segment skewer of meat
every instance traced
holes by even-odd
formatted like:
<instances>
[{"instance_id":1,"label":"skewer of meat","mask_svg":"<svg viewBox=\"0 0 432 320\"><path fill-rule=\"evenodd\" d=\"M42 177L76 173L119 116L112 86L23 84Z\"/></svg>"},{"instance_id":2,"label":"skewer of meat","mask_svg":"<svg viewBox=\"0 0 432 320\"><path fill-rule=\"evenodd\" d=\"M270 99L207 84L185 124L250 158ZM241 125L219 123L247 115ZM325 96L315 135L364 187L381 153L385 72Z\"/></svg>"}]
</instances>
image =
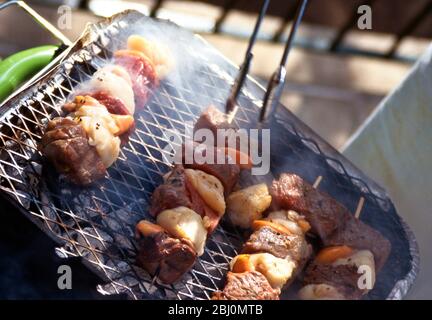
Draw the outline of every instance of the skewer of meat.
<instances>
[{"instance_id":1,"label":"skewer of meat","mask_svg":"<svg viewBox=\"0 0 432 320\"><path fill-rule=\"evenodd\" d=\"M340 246L332 246L323 248L306 269L303 281L303 286L298 294L300 299L307 300L317 300L330 299L335 300L344 299L361 299L374 286L376 274L374 256L370 250L364 250L354 249L348 246L342 245ZM365 278L362 272L368 272Z\"/></svg>"},{"instance_id":2,"label":"skewer of meat","mask_svg":"<svg viewBox=\"0 0 432 320\"><path fill-rule=\"evenodd\" d=\"M333 246L345 245L355 249L364 249L369 250L373 253L376 263L376 267L378 271L383 267L389 255L391 248L390 242L377 231L356 218L350 213L348 209L325 193L315 189L300 177L294 174L282 174L279 179L273 183L271 190L272 197L277 206L281 208L294 210L305 216L307 220L311 225L311 232L319 237L324 247Z\"/></svg>"},{"instance_id":3,"label":"skewer of meat","mask_svg":"<svg viewBox=\"0 0 432 320\"><path fill-rule=\"evenodd\" d=\"M193 266L198 256L203 254L207 236L211 234L218 225L225 212L226 206L225 196L229 194L237 182L241 167L231 158L229 153L213 145L193 144L183 146L183 151L189 147L198 152L211 153L214 157L212 163L199 163L195 161L188 163L182 158L184 164L175 166L165 177L165 182L154 190L149 213L156 218L156 224L144 220L138 223L136 230L137 237L141 248L137 258L138 263L144 267L148 272L158 278L161 282L169 284L175 282ZM198 127L203 125L202 118L213 119L208 117L208 113L204 112L197 123ZM217 155L221 153L225 163L217 163ZM211 121L206 123L208 128L212 125ZM216 125L222 126L224 122L220 122Z\"/></svg>"},{"instance_id":4,"label":"skewer of meat","mask_svg":"<svg viewBox=\"0 0 432 320\"><path fill-rule=\"evenodd\" d=\"M304 217L293 211L280 210L271 212L264 218L263 213L270 207L272 200L266 184L260 183L232 193L227 199L227 209L230 220L233 224L242 228L253 228L253 232L243 247L241 254L233 258L230 264L230 271L227 275L226 284L223 290L215 293L212 299L219 300L241 300L245 299L262 300L274 300L279 299L280 292L290 284L302 270L311 252L311 248L304 237L311 227Z\"/></svg>"},{"instance_id":5,"label":"skewer of meat","mask_svg":"<svg viewBox=\"0 0 432 320\"><path fill-rule=\"evenodd\" d=\"M272 187L272 193L275 200L280 206L294 209L303 214L311 224L312 230L321 240L323 247L307 268L303 279L304 286L299 292L299 298L304 299L359 299L369 291L375 282L376 273L382 268L386 261L391 249L390 242L377 231L357 219L346 208L326 194L315 189L298 176L291 174L283 174L278 181L275 181ZM369 281L368 286L359 286L359 280L363 273L358 270L364 270L368 271ZM360 212L364 200L360 200L356 215Z\"/></svg>"},{"instance_id":6,"label":"skewer of meat","mask_svg":"<svg viewBox=\"0 0 432 320\"><path fill-rule=\"evenodd\" d=\"M254 231L244 245L240 255L234 257L230 264L230 271L227 276L226 284L223 290L215 293L213 299L217 300L270 299L279 299L280 292L290 284L303 268L311 252L311 248L306 241L305 236L310 227L304 217L293 211L280 210L269 213L264 219L261 214L270 206L271 198L265 184L259 184L236 192L231 195L231 201L228 207L231 213L231 220L244 227L248 226L249 219L244 219L246 207L251 214L251 219L258 218L249 223ZM236 199L241 205L237 205ZM235 203L234 207L230 205Z\"/></svg>"},{"instance_id":7,"label":"skewer of meat","mask_svg":"<svg viewBox=\"0 0 432 320\"><path fill-rule=\"evenodd\" d=\"M169 60L158 45L150 42L139 36L133 35L128 38L127 49L116 51L114 64L105 66L96 72L80 89L81 93L74 97L73 101L65 104L62 108L68 113L66 117L55 118L48 123L45 134L42 138L39 148L42 153L54 166L59 173L63 174L72 182L79 185L88 185L104 176L107 168L111 166L119 156L120 146L126 143L134 127L134 118L135 106L143 106L149 94L158 84L158 77L164 74L163 64Z\"/></svg>"},{"instance_id":8,"label":"skewer of meat","mask_svg":"<svg viewBox=\"0 0 432 320\"><path fill-rule=\"evenodd\" d=\"M346 246L331 246L321 250L313 261L306 270L303 282L304 286L298 293L299 298L306 300L326 300L330 299L335 300L360 299L372 289L375 283L376 274L374 257L371 251L367 250L356 250ZM361 197L357 206L354 216L358 219L364 204L364 198ZM363 273L367 271L366 278L362 279Z\"/></svg>"},{"instance_id":9,"label":"skewer of meat","mask_svg":"<svg viewBox=\"0 0 432 320\"><path fill-rule=\"evenodd\" d=\"M144 220L139 222L136 229L140 247L137 260L149 273L158 277L161 282L168 284L175 282L193 266L197 258L203 254L208 235L212 233L225 213L224 189L222 183L215 177L200 170L189 169L177 164L169 174L164 183L155 190L152 197L150 212L156 219L156 224ZM172 249L167 248L167 243L175 247Z\"/></svg>"}]
</instances>

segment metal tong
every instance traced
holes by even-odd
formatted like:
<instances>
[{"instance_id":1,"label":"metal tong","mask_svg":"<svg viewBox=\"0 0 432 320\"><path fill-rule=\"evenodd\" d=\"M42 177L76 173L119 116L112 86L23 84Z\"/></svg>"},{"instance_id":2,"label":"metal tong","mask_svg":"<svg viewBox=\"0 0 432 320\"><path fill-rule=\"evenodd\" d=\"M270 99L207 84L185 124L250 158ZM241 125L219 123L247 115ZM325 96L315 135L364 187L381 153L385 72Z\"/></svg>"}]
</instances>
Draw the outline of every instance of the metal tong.
<instances>
[{"instance_id":1,"label":"metal tong","mask_svg":"<svg viewBox=\"0 0 432 320\"><path fill-rule=\"evenodd\" d=\"M275 110L276 106L279 102L285 83L286 73L286 67L285 67L289 53L291 49L296 33L301 21L305 11L307 4L308 0L303 0L297 9L297 10L285 47L280 64L272 75L268 84L264 98L259 120L261 122L265 122L271 113Z\"/></svg>"},{"instance_id":2,"label":"metal tong","mask_svg":"<svg viewBox=\"0 0 432 320\"><path fill-rule=\"evenodd\" d=\"M262 6L252 34L249 40L249 43L246 51L244 60L241 66L240 66L238 74L231 89L231 91L226 103L225 110L230 122L235 114L237 107L237 100L241 90L250 68L251 63L253 56L252 49L254 45L262 22L267 11L270 0L265 0Z\"/></svg>"}]
</instances>

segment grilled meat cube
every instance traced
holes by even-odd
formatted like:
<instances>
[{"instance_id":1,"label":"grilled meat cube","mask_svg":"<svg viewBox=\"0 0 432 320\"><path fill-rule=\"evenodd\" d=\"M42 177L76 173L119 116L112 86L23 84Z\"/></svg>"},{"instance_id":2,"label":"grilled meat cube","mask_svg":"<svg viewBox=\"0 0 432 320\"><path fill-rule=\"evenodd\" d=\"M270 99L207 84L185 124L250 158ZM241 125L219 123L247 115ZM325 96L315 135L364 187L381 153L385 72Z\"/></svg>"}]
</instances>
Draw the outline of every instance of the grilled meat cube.
<instances>
[{"instance_id":1,"label":"grilled meat cube","mask_svg":"<svg viewBox=\"0 0 432 320\"><path fill-rule=\"evenodd\" d=\"M371 251L375 259L376 267L378 272L384 265L387 260L391 250L391 243L377 231L351 215L349 215L348 219L345 220L343 225L334 233L323 241L325 246L345 245L359 249L367 249Z\"/></svg>"},{"instance_id":2,"label":"grilled meat cube","mask_svg":"<svg viewBox=\"0 0 432 320\"><path fill-rule=\"evenodd\" d=\"M182 206L192 208L193 206L190 198L188 192L186 185L186 178L183 166L178 165L173 168L171 172L167 177L164 183L156 188L152 195L151 201L150 214L155 217L162 211Z\"/></svg>"},{"instance_id":3,"label":"grilled meat cube","mask_svg":"<svg viewBox=\"0 0 432 320\"><path fill-rule=\"evenodd\" d=\"M208 129L213 135L213 144L212 144L204 139L200 140L195 140L199 143L203 143L217 147L229 147L228 150L233 158L244 157L242 160L243 168L251 169L252 163L247 154L235 154L234 150L241 150L247 146L242 144L248 143L247 147L250 149L251 147L249 139L245 140L240 137L244 135L244 132L240 133L238 128L236 128L233 124L228 122L228 119L226 114L220 111L214 106L210 106L203 112L195 124L194 129L194 133L195 135L199 129ZM224 130L224 141L218 141L218 129ZM237 163L240 164L240 159L237 159Z\"/></svg>"},{"instance_id":4,"label":"grilled meat cube","mask_svg":"<svg viewBox=\"0 0 432 320\"><path fill-rule=\"evenodd\" d=\"M137 262L153 276L157 273L158 277L163 283L170 284L176 281L194 265L196 258L196 253L191 242L186 239L177 239L172 237L161 227L146 221L141 221L136 228L136 232L139 244L140 250L137 256Z\"/></svg>"},{"instance_id":5,"label":"grilled meat cube","mask_svg":"<svg viewBox=\"0 0 432 320\"><path fill-rule=\"evenodd\" d=\"M214 106L210 106L203 112L195 124L194 128L194 132L200 129L209 129L213 134L215 138L217 137L217 129L234 129L234 126L228 123L226 114L220 111ZM215 146L216 144L216 139L215 140Z\"/></svg>"},{"instance_id":6,"label":"grilled meat cube","mask_svg":"<svg viewBox=\"0 0 432 320\"><path fill-rule=\"evenodd\" d=\"M202 217L192 210L185 207L179 207L174 209L165 210L160 213L157 218L157 224L167 230L171 235L181 239L188 239L192 244L199 257L204 253L204 249L207 236L207 231L204 225Z\"/></svg>"},{"instance_id":7,"label":"grilled meat cube","mask_svg":"<svg viewBox=\"0 0 432 320\"><path fill-rule=\"evenodd\" d=\"M306 270L304 280L305 286L298 292L301 299L313 300L320 299L359 299L369 291L375 285L375 266L374 257L371 251L367 250L355 250L345 245L341 246L337 246L327 247L321 250L317 255L315 259ZM368 276L362 279L360 284L359 280L363 275ZM368 274L363 273L366 269ZM363 268L368 267L368 269Z\"/></svg>"},{"instance_id":8,"label":"grilled meat cube","mask_svg":"<svg viewBox=\"0 0 432 320\"><path fill-rule=\"evenodd\" d=\"M55 118L48 123L46 131L40 143L39 148L42 153L54 166L58 172L65 175L72 182L79 185L87 185L104 176L106 172L106 168L97 152L96 148L90 145L85 131L82 126L76 123L71 118Z\"/></svg>"},{"instance_id":9,"label":"grilled meat cube","mask_svg":"<svg viewBox=\"0 0 432 320\"><path fill-rule=\"evenodd\" d=\"M306 286L324 284L333 288L345 299L360 299L365 292L358 287L358 280L361 274L357 273L357 266L351 265L337 265L327 264L313 263L306 268L304 279L304 283ZM312 299L312 297L306 295L302 297L302 290L300 294L303 299ZM326 297L324 294L322 298Z\"/></svg>"},{"instance_id":10,"label":"grilled meat cube","mask_svg":"<svg viewBox=\"0 0 432 320\"><path fill-rule=\"evenodd\" d=\"M391 248L390 242L377 231L355 218L349 211L349 210L325 193L314 189L311 185L295 174L282 174L279 180L272 183L271 193L276 206L286 209L291 209L296 211L305 216L306 220L310 223L312 232L318 235L325 246L340 245L348 245L354 248L361 249L368 249L372 251L376 260L377 270L382 268L389 255Z\"/></svg>"},{"instance_id":11,"label":"grilled meat cube","mask_svg":"<svg viewBox=\"0 0 432 320\"><path fill-rule=\"evenodd\" d=\"M298 266L303 265L304 262L308 257L310 253L310 248L303 235L293 234L287 234L281 233L269 226L265 226L253 232L243 248L242 253L249 253L249 254L266 252L283 259L290 258L297 263Z\"/></svg>"},{"instance_id":12,"label":"grilled meat cube","mask_svg":"<svg viewBox=\"0 0 432 320\"><path fill-rule=\"evenodd\" d=\"M225 153L225 150L203 144L187 144L183 146L183 161L182 159L183 164L186 168L197 169L216 177L223 184L225 197L226 196L231 193L238 180L240 172L240 168L238 164L235 164L234 159L231 159L229 155ZM208 158L210 163L199 163L195 161L195 157L192 159L187 159L185 154L193 155L197 154L204 159ZM224 159L223 163L219 163L217 159Z\"/></svg>"},{"instance_id":13,"label":"grilled meat cube","mask_svg":"<svg viewBox=\"0 0 432 320\"><path fill-rule=\"evenodd\" d=\"M336 201L326 194L315 189L300 177L294 174L282 174L278 180L273 182L271 192L273 199L277 206L284 209L292 209L305 216L308 222L311 224L312 230L315 234L319 235L321 239L325 239L341 226L347 217L348 210Z\"/></svg>"},{"instance_id":14,"label":"grilled meat cube","mask_svg":"<svg viewBox=\"0 0 432 320\"><path fill-rule=\"evenodd\" d=\"M256 271L249 271L251 272L236 273L228 272L226 285L222 291L215 292L212 298L214 300L279 300L280 290L272 288L264 275Z\"/></svg>"}]
</instances>

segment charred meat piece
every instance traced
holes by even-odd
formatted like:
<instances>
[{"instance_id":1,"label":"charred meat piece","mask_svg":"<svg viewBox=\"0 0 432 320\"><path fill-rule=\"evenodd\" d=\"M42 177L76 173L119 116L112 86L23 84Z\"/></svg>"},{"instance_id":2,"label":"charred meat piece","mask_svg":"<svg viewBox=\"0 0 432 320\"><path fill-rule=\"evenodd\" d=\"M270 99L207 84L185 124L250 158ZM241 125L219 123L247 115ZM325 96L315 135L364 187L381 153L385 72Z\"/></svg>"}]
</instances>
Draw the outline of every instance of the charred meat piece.
<instances>
[{"instance_id":1,"label":"charred meat piece","mask_svg":"<svg viewBox=\"0 0 432 320\"><path fill-rule=\"evenodd\" d=\"M140 250L137 256L137 262L145 268L152 275L158 274L158 279L164 283L169 284L173 283L179 279L182 275L192 268L197 256L192 244L186 239L177 239L172 237L161 227L155 224L146 221L142 221L136 226L136 231L139 244Z\"/></svg>"},{"instance_id":2,"label":"charred meat piece","mask_svg":"<svg viewBox=\"0 0 432 320\"><path fill-rule=\"evenodd\" d=\"M97 152L95 147L89 145L87 136L82 126L76 123L72 119L66 118L55 118L48 123L46 132L42 138L39 148L42 153L54 166L58 172L65 175L72 182L79 185L87 185L98 179L103 177L106 173L106 169Z\"/></svg>"},{"instance_id":3,"label":"charred meat piece","mask_svg":"<svg viewBox=\"0 0 432 320\"><path fill-rule=\"evenodd\" d=\"M244 136L244 132L240 132L239 128L235 127L232 123L228 122L228 119L226 114L220 111L214 106L210 106L203 112L197 121L194 127L194 135L201 129L208 129L213 135L213 144L208 141L197 139L196 141L199 143L204 143L208 145L212 145L216 147L229 147L233 150L240 150L244 147L246 147L245 143L247 143L249 148L251 147L248 140L243 140L242 136L246 137L248 136ZM224 130L223 135L225 141L218 141L218 129Z\"/></svg>"},{"instance_id":4,"label":"charred meat piece","mask_svg":"<svg viewBox=\"0 0 432 320\"><path fill-rule=\"evenodd\" d=\"M200 129L209 129L213 133L214 137L217 137L217 129L234 129L234 126L228 123L226 114L221 112L215 106L210 106L203 112L197 121L194 127L194 132Z\"/></svg>"},{"instance_id":5,"label":"charred meat piece","mask_svg":"<svg viewBox=\"0 0 432 320\"><path fill-rule=\"evenodd\" d=\"M309 256L309 247L303 235L294 234L290 235L279 232L268 226L265 226L253 232L243 248L242 253L247 253L249 254L266 252L272 254L277 257L285 259L289 257L300 265L302 265L304 260Z\"/></svg>"},{"instance_id":6,"label":"charred meat piece","mask_svg":"<svg viewBox=\"0 0 432 320\"><path fill-rule=\"evenodd\" d=\"M306 268L304 280L304 285L323 284L329 285L334 288L346 299L355 300L360 299L365 292L358 287L358 280L361 275L357 272L358 268L353 265L334 265L328 264L312 263Z\"/></svg>"},{"instance_id":7,"label":"charred meat piece","mask_svg":"<svg viewBox=\"0 0 432 320\"><path fill-rule=\"evenodd\" d=\"M280 290L273 289L264 275L256 271L252 271L250 272L238 273L228 272L226 285L223 290L215 293L212 298L214 300L279 300Z\"/></svg>"},{"instance_id":8,"label":"charred meat piece","mask_svg":"<svg viewBox=\"0 0 432 320\"><path fill-rule=\"evenodd\" d=\"M150 213L153 216L157 216L157 214L164 210L170 209L183 206L185 207L192 208L192 203L188 193L188 190L186 186L186 178L183 166L177 164L173 169L163 184L157 187L153 193L151 202Z\"/></svg>"},{"instance_id":9,"label":"charred meat piece","mask_svg":"<svg viewBox=\"0 0 432 320\"><path fill-rule=\"evenodd\" d=\"M115 63L125 68L128 72L131 78L133 86L133 90L137 107L143 107L147 100L152 89L158 85L158 79L153 64L145 55L140 52L132 50L120 50L115 53Z\"/></svg>"},{"instance_id":10,"label":"charred meat piece","mask_svg":"<svg viewBox=\"0 0 432 320\"><path fill-rule=\"evenodd\" d=\"M279 180L273 182L271 191L275 205L281 208L294 210L305 216L312 228L312 232L318 235L325 246L338 245L348 245L354 248L361 249L368 249L372 251L375 257L377 266L377 270L381 269L387 259L391 249L390 242L378 232L357 219L355 219L348 209L325 193L314 189L311 185L295 174L282 174Z\"/></svg>"},{"instance_id":11,"label":"charred meat piece","mask_svg":"<svg viewBox=\"0 0 432 320\"><path fill-rule=\"evenodd\" d=\"M226 196L232 191L238 180L240 172L240 166L231 160L229 155L225 153L225 150L203 144L188 144L183 146L183 165L187 168L197 169L214 176L220 180L224 187L224 193ZM198 155L203 159L210 160L208 161L204 161L204 163L196 161L194 156L191 160L186 157L186 154L191 155ZM219 159L224 159L221 164Z\"/></svg>"},{"instance_id":12,"label":"charred meat piece","mask_svg":"<svg viewBox=\"0 0 432 320\"><path fill-rule=\"evenodd\" d=\"M291 209L305 216L307 220L311 225L313 232L320 236L321 239L325 239L329 236L342 225L344 220L347 219L348 210L328 195L315 189L300 177L294 174L282 174L278 180L273 182L271 192L274 201L278 207L285 209Z\"/></svg>"},{"instance_id":13,"label":"charred meat piece","mask_svg":"<svg viewBox=\"0 0 432 320\"><path fill-rule=\"evenodd\" d=\"M345 220L343 226L324 241L326 247L327 246L346 245L358 249L369 249L373 254L375 259L376 269L379 271L384 265L391 251L391 243L377 231L351 215L349 215L348 219Z\"/></svg>"},{"instance_id":14,"label":"charred meat piece","mask_svg":"<svg viewBox=\"0 0 432 320\"><path fill-rule=\"evenodd\" d=\"M374 287L376 277L374 255L370 250L354 250L348 246L337 246L327 247L319 251L317 255L306 271L304 279L304 286L299 292L299 297L304 300L331 299L359 299ZM367 275L363 272L368 269Z\"/></svg>"}]
</instances>

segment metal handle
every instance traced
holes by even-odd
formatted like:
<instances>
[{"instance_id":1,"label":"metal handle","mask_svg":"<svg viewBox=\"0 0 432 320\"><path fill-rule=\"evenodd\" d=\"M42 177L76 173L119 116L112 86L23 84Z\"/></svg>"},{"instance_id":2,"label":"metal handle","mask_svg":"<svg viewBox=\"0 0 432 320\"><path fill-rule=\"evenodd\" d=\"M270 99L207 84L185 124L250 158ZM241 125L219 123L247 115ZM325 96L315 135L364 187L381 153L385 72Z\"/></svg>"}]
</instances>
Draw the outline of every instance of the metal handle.
<instances>
[{"instance_id":1,"label":"metal handle","mask_svg":"<svg viewBox=\"0 0 432 320\"><path fill-rule=\"evenodd\" d=\"M247 75L253 58L252 49L255 43L259 29L263 20L269 5L270 0L264 0L257 20L246 51L244 61L240 67L239 72L237 76L231 89L230 95L226 102L225 111L228 116L229 123L233 118L236 112L237 108L237 99L239 95Z\"/></svg>"},{"instance_id":2,"label":"metal handle","mask_svg":"<svg viewBox=\"0 0 432 320\"><path fill-rule=\"evenodd\" d=\"M15 5L22 9L36 21L40 25L45 29L51 33L56 39L60 40L63 44L67 46L71 46L72 42L52 24L40 15L23 1L8 1L0 4L0 11L10 6Z\"/></svg>"},{"instance_id":3,"label":"metal handle","mask_svg":"<svg viewBox=\"0 0 432 320\"><path fill-rule=\"evenodd\" d=\"M295 37L295 35L299 26L305 11L308 0L302 0L302 2L299 6L297 10L295 18L288 37L282 58L280 64L276 70L273 74L269 82L264 98L259 120L261 122L265 121L269 116L275 110L276 106L279 102L285 83L286 73L285 65Z\"/></svg>"}]
</instances>

